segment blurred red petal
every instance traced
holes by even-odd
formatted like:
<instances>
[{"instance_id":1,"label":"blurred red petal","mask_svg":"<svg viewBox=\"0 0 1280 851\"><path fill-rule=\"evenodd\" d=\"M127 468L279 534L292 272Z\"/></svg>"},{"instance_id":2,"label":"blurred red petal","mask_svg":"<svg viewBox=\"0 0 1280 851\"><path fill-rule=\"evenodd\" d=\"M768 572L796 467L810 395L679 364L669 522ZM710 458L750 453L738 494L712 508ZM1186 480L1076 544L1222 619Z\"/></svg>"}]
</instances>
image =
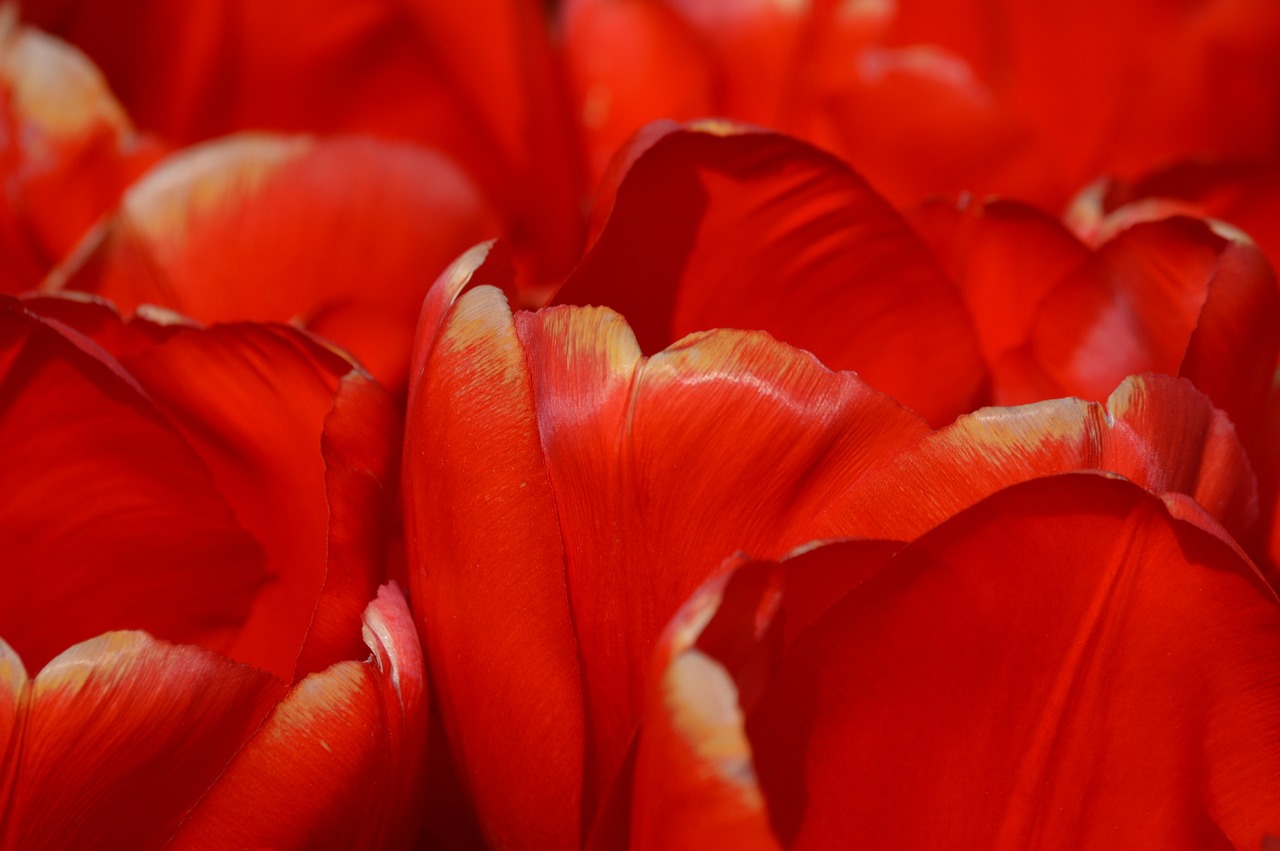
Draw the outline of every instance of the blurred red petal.
<instances>
[{"instance_id":1,"label":"blurred red petal","mask_svg":"<svg viewBox=\"0 0 1280 851\"><path fill-rule=\"evenodd\" d=\"M716 113L713 97L716 83L713 60L704 44L679 16L662 4L631 0L573 0L564 4L563 17L566 58L589 148L589 162L595 182L604 174L614 153L639 128L658 116L684 121Z\"/></svg>"},{"instance_id":2,"label":"blurred red petal","mask_svg":"<svg viewBox=\"0 0 1280 851\"><path fill-rule=\"evenodd\" d=\"M0 600L0 632L34 669L72 644L111 629L142 628L166 639L223 648L244 621L265 579L262 550L240 525L206 464L132 376L95 344L59 323L28 312L18 300L0 296L0 442L5 460L0 466L0 543L6 592Z\"/></svg>"},{"instance_id":3,"label":"blurred red petal","mask_svg":"<svg viewBox=\"0 0 1280 851\"><path fill-rule=\"evenodd\" d=\"M416 813L421 804L427 705L422 655L409 611L398 589L384 587L365 613L365 641L373 655L367 661L346 661L300 680L276 707L203 796L166 848L178 849L249 847L349 849L408 848L416 837Z\"/></svg>"},{"instance_id":4,"label":"blurred red petal","mask_svg":"<svg viewBox=\"0 0 1280 851\"><path fill-rule=\"evenodd\" d=\"M185 144L239 131L266 129L289 132L364 133L436 147L463 166L507 221L507 229L523 249L533 254L540 274L563 273L578 251L581 180L567 96L560 85L540 6L531 0L487 0L460 7L421 0L281 0L267 4L249 0L175 5L154 0L68 2L64 0L23 0L24 17L79 46L95 60L140 126ZM427 284L441 270L438 266L426 272Z\"/></svg>"},{"instance_id":5,"label":"blurred red petal","mask_svg":"<svg viewBox=\"0 0 1280 851\"><path fill-rule=\"evenodd\" d=\"M493 233L497 225L476 190L456 166L435 152L370 139L342 138L320 141L299 137L240 136L176 154L127 191L121 209L51 277L51 286L100 293L129 310L144 302L161 305L206 322L246 320L293 322L332 338L349 349L392 389L404 386L404 366L419 306L433 278L459 253Z\"/></svg>"},{"instance_id":6,"label":"blurred red petal","mask_svg":"<svg viewBox=\"0 0 1280 851\"><path fill-rule=\"evenodd\" d=\"M702 125L674 130L651 144L623 176L613 195L610 216L594 245L555 298L556 303L605 305L625 315L644 351L654 353L687 333L718 327L762 329L790 344L810 350L831 368L856 369L865 379L939 424L974 406L983 389L984 374L974 333L963 303L906 223L843 163L811 147L779 135L726 126Z\"/></svg>"},{"instance_id":7,"label":"blurred red petal","mask_svg":"<svg viewBox=\"0 0 1280 851\"><path fill-rule=\"evenodd\" d=\"M48 270L68 252L97 219L114 206L124 187L162 155L159 146L138 134L93 64L75 49L36 30L17 25L12 8L0 14L0 126L0 177L7 200L0 213L0 291L16 292L34 288Z\"/></svg>"},{"instance_id":8,"label":"blurred red petal","mask_svg":"<svg viewBox=\"0 0 1280 851\"><path fill-rule=\"evenodd\" d=\"M1280 629L1275 596L1230 548L1196 528L1170 518L1161 504L1131 485L1095 476L1068 476L1016 486L962 514L907 548L890 564L826 612L794 645L747 726L774 827L792 848L821 848L852 841L876 847L926 847L942 834L957 846L1008 849L1032 847L1255 848L1280 821L1273 790L1280 779L1280 743L1274 722L1280 671L1273 651Z\"/></svg>"},{"instance_id":9,"label":"blurred red petal","mask_svg":"<svg viewBox=\"0 0 1280 851\"><path fill-rule=\"evenodd\" d=\"M1236 537L1251 531L1258 516L1258 489L1249 460L1230 420L1187 380L1151 374L1127 378L1106 401L1105 406L1076 399L1053 400L1020 407L982 409L909 447L862 482L862 512L851 518L844 534L909 541L951 516L1010 485L1041 477L1079 470L1097 470L1118 473L1159 496L1169 492L1191 495Z\"/></svg>"},{"instance_id":10,"label":"blurred red petal","mask_svg":"<svg viewBox=\"0 0 1280 851\"><path fill-rule=\"evenodd\" d=\"M11 778L0 842L5 848L81 849L86 848L161 848L193 801L215 780L233 753L251 736L283 691L283 685L270 676L196 648L163 645L142 633L111 633L74 646L50 662L23 690L17 739L9 744Z\"/></svg>"}]
</instances>

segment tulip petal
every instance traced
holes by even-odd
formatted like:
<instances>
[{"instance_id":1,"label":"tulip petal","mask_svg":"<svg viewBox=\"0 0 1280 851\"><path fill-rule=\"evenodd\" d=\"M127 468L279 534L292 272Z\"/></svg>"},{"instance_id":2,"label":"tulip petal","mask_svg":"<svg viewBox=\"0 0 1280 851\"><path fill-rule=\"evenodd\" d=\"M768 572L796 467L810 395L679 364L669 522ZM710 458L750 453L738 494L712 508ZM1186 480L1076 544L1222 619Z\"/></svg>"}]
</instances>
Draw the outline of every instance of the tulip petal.
<instances>
[{"instance_id":1,"label":"tulip petal","mask_svg":"<svg viewBox=\"0 0 1280 851\"><path fill-rule=\"evenodd\" d=\"M431 281L458 253L493 234L497 225L475 188L453 163L434 152L370 139L342 138L320 141L302 137L238 136L175 154L127 191L120 208L69 261L52 274L50 286L96 292L130 310L141 303L158 304L206 322L249 320L293 322L340 342L391 388L402 387L417 311Z\"/></svg>"},{"instance_id":2,"label":"tulip petal","mask_svg":"<svg viewBox=\"0 0 1280 851\"><path fill-rule=\"evenodd\" d=\"M623 318L607 310L563 307L516 315L516 325L527 361L564 550L565 570L584 675L590 724L588 776L605 785L613 782L643 705L644 673L661 629L683 600L735 550L776 556L815 538L838 534L845 516L856 511L858 478L925 433L922 421L888 397L871 390L853 374L829 372L811 356L755 332L720 331L691 336L645 360Z\"/></svg>"},{"instance_id":3,"label":"tulip petal","mask_svg":"<svg viewBox=\"0 0 1280 851\"><path fill-rule=\"evenodd\" d=\"M578 656L570 616L555 503L537 434L527 366L509 309L498 290L479 285L449 306L473 272L484 276L488 253L475 253L444 277L433 291L449 290L425 317L420 335L421 378L415 384L407 425L404 463L406 520L413 599L459 770L471 792L490 843L499 847L522 843L545 847L578 846L581 816L583 712ZM436 316L442 319L437 331L430 330Z\"/></svg>"},{"instance_id":4,"label":"tulip petal","mask_svg":"<svg viewBox=\"0 0 1280 851\"><path fill-rule=\"evenodd\" d=\"M1102 470L1120 474L1158 496L1170 492L1190 495L1235 536L1250 532L1258 516L1258 490L1251 464L1228 418L1186 380L1159 375L1128 377L1103 405L1075 399L1054 400L1013 408L988 408L965 416L906 450L862 481L863 511L849 521L847 534L865 537L910 540L962 510L1008 486L1036 478L1080 470Z\"/></svg>"},{"instance_id":5,"label":"tulip petal","mask_svg":"<svg viewBox=\"0 0 1280 851\"><path fill-rule=\"evenodd\" d=\"M123 367L86 338L55 321L43 319L12 298L0 297L0 442L5 460L0 465L0 548L6 592L0 599L0 632L32 667L41 666L68 646L110 629L143 628L163 638L223 649L246 618L257 593L267 578L261 549L239 523L206 464Z\"/></svg>"},{"instance_id":6,"label":"tulip petal","mask_svg":"<svg viewBox=\"0 0 1280 851\"><path fill-rule=\"evenodd\" d=\"M996 366L1008 351L1026 344L1039 302L1055 285L1089 258L1088 251L1061 223L1033 207L1004 199L975 202L966 195L956 204L941 200L926 202L909 213L910 220L964 296L988 365Z\"/></svg>"},{"instance_id":7,"label":"tulip petal","mask_svg":"<svg viewBox=\"0 0 1280 851\"><path fill-rule=\"evenodd\" d=\"M24 0L22 14L32 22L78 45L96 61L137 123L183 145L244 130L326 133L364 133L439 149L461 165L505 214L507 231L533 259L539 275L563 274L578 251L581 182L568 98L560 84L540 5L526 0L482 0L462 7L423 0L286 0L265 4L251 0L227 0L211 5L173 5L163 0L123 0L117 3ZM427 284L443 267L443 263L425 272Z\"/></svg>"},{"instance_id":8,"label":"tulip petal","mask_svg":"<svg viewBox=\"0 0 1280 851\"><path fill-rule=\"evenodd\" d=\"M427 719L424 666L417 636L403 595L391 585L382 589L365 613L365 641L373 655L366 662L346 661L300 680L271 713L195 807L167 848L176 849L251 847L348 849L407 848L416 835Z\"/></svg>"},{"instance_id":9,"label":"tulip petal","mask_svg":"<svg viewBox=\"0 0 1280 851\"><path fill-rule=\"evenodd\" d=\"M26 688L21 706L20 742L11 747L13 777L0 836L4 848L160 848L191 804L209 786L243 742L250 737L283 691L283 685L265 673L241 666L199 648L163 645L142 633L110 633L75 646L51 661Z\"/></svg>"},{"instance_id":10,"label":"tulip petal","mask_svg":"<svg viewBox=\"0 0 1280 851\"><path fill-rule=\"evenodd\" d=\"M687 333L718 327L763 329L787 343L810 350L832 368L853 369L938 425L975 406L985 375L975 337L963 302L906 223L842 162L797 141L769 133L706 125L673 131L648 145L612 193L611 215L593 246L556 297L556 303L605 305L625 315L644 351L654 353Z\"/></svg>"},{"instance_id":11,"label":"tulip petal","mask_svg":"<svg viewBox=\"0 0 1280 851\"><path fill-rule=\"evenodd\" d=\"M0 93L4 93L0 119L4 132L0 147L0 177L7 198L0 217L0 293L34 289L46 272L71 249L99 216L114 206L123 189L162 154L158 145L138 134L93 64L72 47L34 29L17 25L15 10L11 6L0 13Z\"/></svg>"},{"instance_id":12,"label":"tulip petal","mask_svg":"<svg viewBox=\"0 0 1280 851\"><path fill-rule=\"evenodd\" d=\"M385 395L351 367L351 363L298 330L282 326L227 325L206 329L183 328L149 350L122 359L207 464L241 524L261 542L276 581L262 591L228 655L267 670L290 683L298 675L299 653L321 606L317 644L307 650L306 667L327 664L357 636L360 605L383 576L382 545L374 536L387 524L385 494L377 482L362 481L360 469L386 472L397 436Z\"/></svg>"},{"instance_id":13,"label":"tulip petal","mask_svg":"<svg viewBox=\"0 0 1280 851\"><path fill-rule=\"evenodd\" d=\"M1182 218L1137 224L1101 247L1087 263L1056 287L1041 304L1030 344L1040 368L1063 393L1100 400L1126 375L1148 372L1185 375L1195 381L1248 437L1261 413L1280 342L1280 300L1273 277L1256 247L1222 238L1204 223ZM1033 401L1035 392L1008 385L996 394L1017 401Z\"/></svg>"},{"instance_id":14,"label":"tulip petal","mask_svg":"<svg viewBox=\"0 0 1280 851\"><path fill-rule=\"evenodd\" d=\"M1280 740L1274 720L1280 697L1280 668L1273 650L1280 633L1280 607L1251 565L1218 539L1170 517L1161 503L1130 484L1100 476L1073 475L1035 481L1000 492L910 545L891 563L827 611L792 647L746 726L774 827L790 848L823 848L850 842L869 847L927 847L942 835L958 847L1114 849L1118 847L1255 848L1280 822L1274 790L1280 779Z\"/></svg>"}]
</instances>

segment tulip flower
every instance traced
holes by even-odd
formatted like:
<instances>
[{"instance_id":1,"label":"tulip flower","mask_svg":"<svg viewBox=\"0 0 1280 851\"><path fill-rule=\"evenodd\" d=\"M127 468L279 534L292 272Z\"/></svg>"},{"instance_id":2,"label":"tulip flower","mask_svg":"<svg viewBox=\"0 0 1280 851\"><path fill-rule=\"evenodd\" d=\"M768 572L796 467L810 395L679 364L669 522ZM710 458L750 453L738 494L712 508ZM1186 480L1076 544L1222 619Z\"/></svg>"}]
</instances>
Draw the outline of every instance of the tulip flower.
<instances>
[{"instance_id":1,"label":"tulip flower","mask_svg":"<svg viewBox=\"0 0 1280 851\"><path fill-rule=\"evenodd\" d=\"M1256 483L1231 421L1188 382L1160 375L1131 380L1103 407L1073 400L974 414L933 435L925 422L851 373L831 372L809 355L756 332L696 332L647 357L623 317L607 309L557 306L534 312L511 312L512 271L500 248L483 247L471 252L435 285L424 307L414 361L406 436L404 492L412 597L454 755L490 842L495 846L616 847L616 825L626 817L651 658L664 625L690 594L736 551L773 559L815 540L867 535L907 541L1006 487L1068 471L1103 469L1127 476L1169 501L1173 512L1239 554L1226 527L1247 530L1257 517Z\"/></svg>"},{"instance_id":2,"label":"tulip flower","mask_svg":"<svg viewBox=\"0 0 1280 851\"><path fill-rule=\"evenodd\" d=\"M281 0L268 4L247 0L174 4L161 0L21 1L23 19L79 47L96 63L138 126L180 146L243 131L331 134L365 134L434 149L459 165L501 215L506 233L520 249L533 281L561 274L573 263L580 245L582 187L575 132L539 4L530 0L488 0L466 4L372 0ZM427 269L427 283L442 270Z\"/></svg>"},{"instance_id":3,"label":"tulip flower","mask_svg":"<svg viewBox=\"0 0 1280 851\"><path fill-rule=\"evenodd\" d=\"M98 300L44 296L0 301L0 436L5 461L0 466L0 568L8 589L0 608L0 737L7 755L0 791L0 848L399 847L414 839L426 714L421 650L404 599L394 586L381 587L390 526L387 482L395 477L395 410L386 394L345 356L286 326L225 325L206 329L157 310L128 322Z\"/></svg>"},{"instance_id":4,"label":"tulip flower","mask_svg":"<svg viewBox=\"0 0 1280 851\"><path fill-rule=\"evenodd\" d=\"M991 401L1016 404L1070 394L1102 401L1126 375L1154 371L1190 377L1251 436L1262 415L1280 342L1280 302L1274 277L1258 249L1246 239L1220 233L1205 223L1182 219L1136 225L1091 251L1060 223L1016 201L953 205L936 201L909 212L910 225L844 163L794 139L722 123L654 126L636 137L603 184L587 253L551 302L608 305L626 315L645 351L655 351L690 332L718 327L759 328L816 354L831 367L851 369L939 425Z\"/></svg>"},{"instance_id":5,"label":"tulip flower","mask_svg":"<svg viewBox=\"0 0 1280 851\"><path fill-rule=\"evenodd\" d=\"M600 174L613 150L639 125L657 118L691 119L716 114L781 130L839 153L898 206L911 206L937 193L1004 194L1033 202L1056 214L1083 187L1104 174L1127 179L1198 157L1238 160L1272 156L1280 143L1280 12L1266 0L1220 0L1188 6L1147 0L1063 4L1048 8L1005 0L781 3L619 0L569 0L561 13L566 57L594 165Z\"/></svg>"},{"instance_id":6,"label":"tulip flower","mask_svg":"<svg viewBox=\"0 0 1280 851\"><path fill-rule=\"evenodd\" d=\"M1277 596L1236 549L1129 482L1085 473L1034 480L996 493L902 546L864 540L815 547L777 563L738 560L694 595L668 627L658 647L635 757L629 836L632 848L699 848L726 836L738 848L926 847L939 839L962 848L1262 848L1264 836L1280 831L1280 740L1274 720L1280 696L1274 647L1280 628Z\"/></svg>"},{"instance_id":7,"label":"tulip flower","mask_svg":"<svg viewBox=\"0 0 1280 851\"><path fill-rule=\"evenodd\" d=\"M44 289L94 292L130 311L144 302L165 307L204 322L287 321L339 342L390 389L402 389L417 310L432 279L462 251L497 232L494 217L471 182L450 161L430 150L357 137L326 138L240 135L175 152L127 189L119 206L48 277Z\"/></svg>"}]
</instances>

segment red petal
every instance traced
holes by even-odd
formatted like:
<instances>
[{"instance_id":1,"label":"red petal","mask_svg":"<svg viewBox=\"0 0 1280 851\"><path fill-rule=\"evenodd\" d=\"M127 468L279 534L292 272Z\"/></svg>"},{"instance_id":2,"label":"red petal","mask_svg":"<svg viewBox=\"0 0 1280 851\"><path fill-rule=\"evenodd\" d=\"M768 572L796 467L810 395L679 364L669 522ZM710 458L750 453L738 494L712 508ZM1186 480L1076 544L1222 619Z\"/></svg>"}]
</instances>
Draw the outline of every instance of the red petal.
<instances>
[{"instance_id":1,"label":"red petal","mask_svg":"<svg viewBox=\"0 0 1280 851\"><path fill-rule=\"evenodd\" d=\"M321 614L305 666L324 665L352 641L358 629L356 597L382 579L381 542L371 538L387 521L385 499L375 483L355 485L344 470L348 464L383 470L397 438L384 395L356 373L344 389L341 380L352 371L351 364L298 330L280 326L229 325L204 330L184 328L148 351L123 360L208 465L242 525L262 543L277 581L263 590L229 654L291 682L318 607L337 606ZM346 644L337 629L345 612ZM360 433L345 437L348 427Z\"/></svg>"},{"instance_id":2,"label":"red petal","mask_svg":"<svg viewBox=\"0 0 1280 851\"><path fill-rule=\"evenodd\" d=\"M1217 539L1169 517L1162 504L1130 485L1096 476L1069 476L1016 486L992 497L906 548L893 562L830 609L795 643L747 727L775 828L795 848L823 848L851 842L869 847L927 847L943 835L959 848L1255 848L1280 822L1274 789L1280 780L1280 737L1274 724L1280 675L1273 649L1280 634L1280 609L1248 564Z\"/></svg>"},{"instance_id":3,"label":"red petal","mask_svg":"<svg viewBox=\"0 0 1280 851\"><path fill-rule=\"evenodd\" d=\"M4 459L0 466L0 543L6 592L0 600L0 632L33 667L41 665L70 645L112 628L140 628L168 639L225 647L245 618L265 577L261 550L237 521L204 462L117 362L80 334L24 310L21 302L0 296L0 442Z\"/></svg>"},{"instance_id":4,"label":"red petal","mask_svg":"<svg viewBox=\"0 0 1280 851\"><path fill-rule=\"evenodd\" d=\"M654 352L689 332L717 327L765 330L786 342L810 350L832 368L855 369L872 383L939 424L974 406L985 377L965 306L905 222L841 161L781 135L723 128L674 130L641 153L616 190L610 218L586 257L555 298L560 303L606 305L625 315L645 351Z\"/></svg>"},{"instance_id":5,"label":"red petal","mask_svg":"<svg viewBox=\"0 0 1280 851\"><path fill-rule=\"evenodd\" d=\"M1057 220L1030 206L1011 201L993 200L977 203L965 196L956 204L941 200L927 202L909 213L910 220L964 296L986 360L994 367L1008 351L1026 344L1037 306L1049 291L1090 256L1086 248Z\"/></svg>"},{"instance_id":6,"label":"red petal","mask_svg":"<svg viewBox=\"0 0 1280 851\"><path fill-rule=\"evenodd\" d=\"M635 130L658 116L684 121L719 112L713 106L715 79L712 57L693 31L671 9L662 4L625 0L572 0L563 6L565 50L581 119L588 139L590 166L596 183L616 152Z\"/></svg>"},{"instance_id":7,"label":"red petal","mask_svg":"<svg viewBox=\"0 0 1280 851\"><path fill-rule=\"evenodd\" d=\"M374 656L365 662L346 661L301 680L267 718L195 807L167 848L405 848L415 839L425 756L426 708L425 673L418 639L407 607L398 589L384 587L365 612L365 641Z\"/></svg>"},{"instance_id":8,"label":"red petal","mask_svg":"<svg viewBox=\"0 0 1280 851\"><path fill-rule=\"evenodd\" d=\"M578 251L581 179L568 99L559 82L539 4L522 0L487 0L462 7L419 0L281 0L267 5L249 0L227 0L211 6L173 5L163 0L130 0L114 3L25 0L23 15L81 47L98 63L138 124L184 144L243 130L369 134L438 148L464 167L506 217L508 231L537 258L542 273L565 271ZM425 273L428 283L440 269L439 265Z\"/></svg>"},{"instance_id":9,"label":"red petal","mask_svg":"<svg viewBox=\"0 0 1280 851\"><path fill-rule=\"evenodd\" d=\"M34 288L47 271L70 250L101 214L113 207L126 185L161 156L159 146L139 136L93 64L72 47L30 28L18 26L11 11L0 17L0 92L5 100L0 112L3 139L0 143L0 175L7 200L0 217L0 290L14 292Z\"/></svg>"},{"instance_id":10,"label":"red petal","mask_svg":"<svg viewBox=\"0 0 1280 851\"><path fill-rule=\"evenodd\" d=\"M218 775L234 752L255 730L284 689L273 677L195 648L162 645L141 633L112 633L75 646L50 662L23 692L19 740L9 752L14 773L0 843L3 847L56 849L161 847L188 808Z\"/></svg>"},{"instance_id":11,"label":"red petal","mask_svg":"<svg viewBox=\"0 0 1280 851\"><path fill-rule=\"evenodd\" d=\"M693 336L646 360L621 317L599 309L556 308L515 317L527 361L564 550L565 567L590 709L589 776L606 785L616 773L642 706L645 671L660 630L688 594L735 550L777 555L815 538L837 533L854 504L858 478L922 435L920 420L852 375L827 371L810 356L755 333L717 332Z\"/></svg>"},{"instance_id":12,"label":"red petal","mask_svg":"<svg viewBox=\"0 0 1280 851\"><path fill-rule=\"evenodd\" d=\"M445 314L472 272L487 274L479 252L462 262L431 291L420 335L421 377L413 388L405 444L405 505L413 600L457 761L492 845L526 844L564 848L579 844L583 754L582 703L578 658L569 611L555 505L538 438L528 373L509 310L495 289L475 288ZM436 317L446 318L436 332Z\"/></svg>"},{"instance_id":13,"label":"red petal","mask_svg":"<svg viewBox=\"0 0 1280 851\"><path fill-rule=\"evenodd\" d=\"M435 152L366 139L346 138L318 141L302 138L241 136L186 151L172 157L127 192L120 211L51 279L57 287L98 292L128 309L149 301L204 321L287 321L303 325L344 345L393 389L403 386L414 321L430 281L460 252L493 234L497 225L474 187L455 165Z\"/></svg>"},{"instance_id":14,"label":"red petal","mask_svg":"<svg viewBox=\"0 0 1280 851\"><path fill-rule=\"evenodd\" d=\"M1100 470L1118 473L1160 496L1168 491L1192 496L1237 537L1251 530L1258 516L1257 488L1250 462L1228 418L1187 381L1166 376L1149 375L1127 378L1103 405L1068 398L1013 408L988 408L964 417L908 449L861 482L863 511L850 517L844 534L909 541L951 516L1006 487L1035 478L1079 470Z\"/></svg>"},{"instance_id":15,"label":"red petal","mask_svg":"<svg viewBox=\"0 0 1280 851\"><path fill-rule=\"evenodd\" d=\"M1090 261L1056 287L1041 305L1032 336L1032 349L1041 369L1065 394L1101 399L1126 375L1147 371L1187 375L1249 435L1252 431L1266 395L1280 340L1280 304L1274 279L1255 247L1223 239L1202 222L1179 218L1136 225L1100 248ZM1007 383L996 395L1018 401L1032 401L1041 388L1026 388Z\"/></svg>"}]
</instances>

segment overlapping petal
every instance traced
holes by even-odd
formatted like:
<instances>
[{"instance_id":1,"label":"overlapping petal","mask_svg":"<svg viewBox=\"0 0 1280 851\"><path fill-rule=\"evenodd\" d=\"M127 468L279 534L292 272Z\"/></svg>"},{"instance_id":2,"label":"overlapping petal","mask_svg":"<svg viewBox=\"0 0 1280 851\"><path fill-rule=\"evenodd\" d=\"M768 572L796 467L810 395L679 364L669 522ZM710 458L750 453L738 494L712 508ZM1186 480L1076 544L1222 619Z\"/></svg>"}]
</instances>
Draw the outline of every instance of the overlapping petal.
<instances>
[{"instance_id":1,"label":"overlapping petal","mask_svg":"<svg viewBox=\"0 0 1280 851\"><path fill-rule=\"evenodd\" d=\"M1010 488L961 513L890 558L864 541L819 547L778 565L749 564L699 593L667 632L667 646L680 651L653 680L666 683L699 654L723 673L666 693L654 720L660 727L739 690L737 717L725 726L681 725L684 749L701 755L701 776L747 783L762 798L773 836L756 827L755 841L800 849L858 840L876 846L925 846L942 834L963 847L1107 848L1153 843L1169 848L1258 847L1280 818L1271 790L1280 767L1280 746L1273 720L1280 680L1271 647L1280 624L1276 598L1247 561L1217 538L1170 515L1162 503L1123 481L1088 475L1050 478ZM811 599L838 564L855 577L843 594L822 593L818 615L795 633L787 600L793 594ZM724 751L712 748L737 730L736 758L751 771L725 775ZM698 795L674 795L658 816L700 805ZM655 779L672 758L654 744ZM661 789L637 786L637 795L661 802Z\"/></svg>"},{"instance_id":2,"label":"overlapping petal","mask_svg":"<svg viewBox=\"0 0 1280 851\"><path fill-rule=\"evenodd\" d=\"M646 359L623 319L607 310L563 307L512 315L499 290L480 285L463 293L437 324L425 323L406 439L405 496L414 600L441 691L442 712L492 842L533 835L541 842L574 842L582 818L589 826L624 757L641 704L645 669L657 634L683 598L737 548L781 554L857 510L856 483L863 474L926 432L923 421L847 373L831 373L805 354L756 333L714 332L690 337ZM457 293L471 268L487 276L489 257L476 254L436 285ZM526 706L518 732L508 732L514 706ZM507 627L497 633L483 628L500 617ZM474 601L463 611L451 604L457 598Z\"/></svg>"},{"instance_id":3,"label":"overlapping petal","mask_svg":"<svg viewBox=\"0 0 1280 851\"><path fill-rule=\"evenodd\" d=\"M453 163L433 151L370 139L245 136L233 137L175 154L127 190L120 208L50 276L49 288L96 292L131 310L141 303L157 304L205 322L256 321L292 322L341 343L391 388L402 387L418 307L432 280L459 252L494 233L497 221L475 187Z\"/></svg>"},{"instance_id":4,"label":"overlapping petal","mask_svg":"<svg viewBox=\"0 0 1280 851\"><path fill-rule=\"evenodd\" d=\"M631 165L603 190L603 220L583 261L555 296L555 303L607 305L626 316L645 352L654 352L691 332L718 327L766 330L780 340L807 349L833 368L852 369L938 425L973 407L983 392L984 370L965 305L909 226L844 163L787 137L732 126L696 125L638 138L639 154L623 153Z\"/></svg>"}]
</instances>

